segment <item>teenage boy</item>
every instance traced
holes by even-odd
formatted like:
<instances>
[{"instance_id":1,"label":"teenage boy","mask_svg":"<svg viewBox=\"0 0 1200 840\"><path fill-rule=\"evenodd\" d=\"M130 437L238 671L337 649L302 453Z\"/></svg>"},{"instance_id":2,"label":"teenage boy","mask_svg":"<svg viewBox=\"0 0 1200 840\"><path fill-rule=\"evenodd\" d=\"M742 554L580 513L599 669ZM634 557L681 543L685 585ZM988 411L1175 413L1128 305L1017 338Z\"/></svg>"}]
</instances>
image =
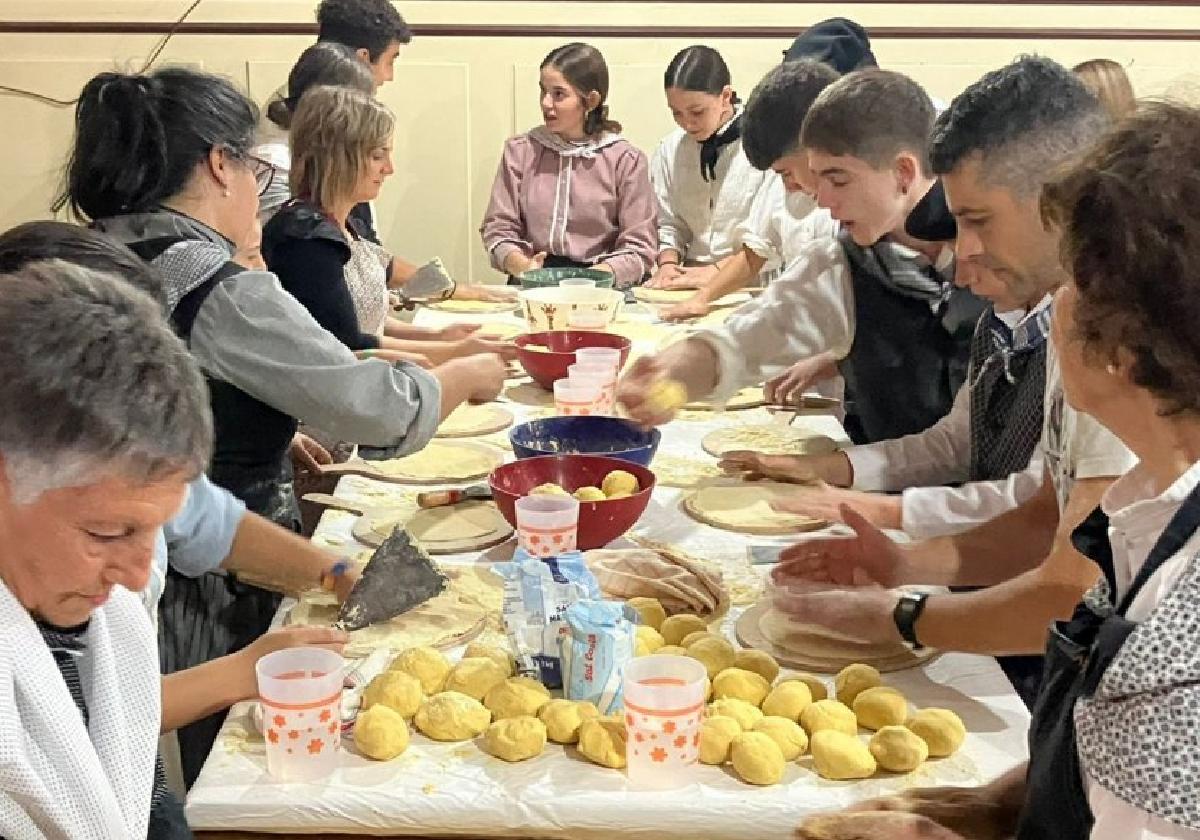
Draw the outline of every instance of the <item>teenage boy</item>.
<instances>
[{"instance_id":1,"label":"teenage boy","mask_svg":"<svg viewBox=\"0 0 1200 840\"><path fill-rule=\"evenodd\" d=\"M317 10L318 40L339 43L355 49L361 60L370 66L377 87L394 79L394 64L401 46L408 44L412 37L411 30L390 0L322 0Z\"/></svg>"}]
</instances>

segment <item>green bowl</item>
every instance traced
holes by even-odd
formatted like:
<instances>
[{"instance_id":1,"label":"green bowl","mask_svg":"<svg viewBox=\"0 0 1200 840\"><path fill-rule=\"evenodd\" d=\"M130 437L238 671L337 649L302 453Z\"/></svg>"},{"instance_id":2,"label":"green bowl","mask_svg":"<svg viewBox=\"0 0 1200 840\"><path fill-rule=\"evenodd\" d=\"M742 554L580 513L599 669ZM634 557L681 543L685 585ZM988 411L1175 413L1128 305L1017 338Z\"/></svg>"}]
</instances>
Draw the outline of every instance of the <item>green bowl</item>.
<instances>
[{"instance_id":1,"label":"green bowl","mask_svg":"<svg viewBox=\"0 0 1200 840\"><path fill-rule=\"evenodd\" d=\"M568 278L581 278L594 280L596 288L612 288L614 279L611 273L593 269L586 269L561 267L536 269L524 272L520 277L521 289L528 289L554 287L558 286L561 280Z\"/></svg>"}]
</instances>

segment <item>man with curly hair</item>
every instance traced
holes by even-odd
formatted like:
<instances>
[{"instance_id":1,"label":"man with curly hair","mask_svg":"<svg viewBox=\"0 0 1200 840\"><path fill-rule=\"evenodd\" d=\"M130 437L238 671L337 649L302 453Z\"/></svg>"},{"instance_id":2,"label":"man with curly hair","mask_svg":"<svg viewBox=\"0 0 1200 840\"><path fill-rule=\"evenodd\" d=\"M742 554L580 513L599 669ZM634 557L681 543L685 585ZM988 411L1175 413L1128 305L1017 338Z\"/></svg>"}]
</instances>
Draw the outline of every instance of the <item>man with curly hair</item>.
<instances>
[{"instance_id":1,"label":"man with curly hair","mask_svg":"<svg viewBox=\"0 0 1200 840\"><path fill-rule=\"evenodd\" d=\"M370 66L377 87L394 79L394 64L401 46L411 42L412 32L399 12L389 0L323 0L317 8L318 40L343 44L355 50L360 58Z\"/></svg>"}]
</instances>

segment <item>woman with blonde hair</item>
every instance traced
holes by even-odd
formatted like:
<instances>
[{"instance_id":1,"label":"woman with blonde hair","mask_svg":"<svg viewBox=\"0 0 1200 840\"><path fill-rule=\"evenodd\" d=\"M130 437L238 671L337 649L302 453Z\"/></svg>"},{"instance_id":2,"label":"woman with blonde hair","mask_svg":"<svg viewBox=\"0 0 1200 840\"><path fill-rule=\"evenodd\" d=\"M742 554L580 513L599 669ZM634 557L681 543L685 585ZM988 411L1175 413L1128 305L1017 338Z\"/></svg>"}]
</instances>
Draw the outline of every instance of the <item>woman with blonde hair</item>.
<instances>
[{"instance_id":1,"label":"woman with blonde hair","mask_svg":"<svg viewBox=\"0 0 1200 840\"><path fill-rule=\"evenodd\" d=\"M1101 58L1089 60L1076 65L1073 70L1090 92L1098 98L1105 110L1114 121L1119 120L1133 113L1136 108L1136 99L1132 85L1123 67L1115 61Z\"/></svg>"}]
</instances>

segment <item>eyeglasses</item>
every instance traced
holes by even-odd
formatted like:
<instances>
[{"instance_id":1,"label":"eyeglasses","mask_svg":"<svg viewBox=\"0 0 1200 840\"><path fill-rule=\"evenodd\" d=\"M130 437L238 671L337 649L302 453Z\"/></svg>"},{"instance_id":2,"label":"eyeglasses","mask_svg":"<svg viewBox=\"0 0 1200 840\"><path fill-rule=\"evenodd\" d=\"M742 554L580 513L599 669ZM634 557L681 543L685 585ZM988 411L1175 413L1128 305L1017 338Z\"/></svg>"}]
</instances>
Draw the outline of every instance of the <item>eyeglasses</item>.
<instances>
[{"instance_id":1,"label":"eyeglasses","mask_svg":"<svg viewBox=\"0 0 1200 840\"><path fill-rule=\"evenodd\" d=\"M250 153L245 153L244 158L250 166L258 186L258 194L261 198L270 188L273 183L277 169L275 165L264 159Z\"/></svg>"}]
</instances>

